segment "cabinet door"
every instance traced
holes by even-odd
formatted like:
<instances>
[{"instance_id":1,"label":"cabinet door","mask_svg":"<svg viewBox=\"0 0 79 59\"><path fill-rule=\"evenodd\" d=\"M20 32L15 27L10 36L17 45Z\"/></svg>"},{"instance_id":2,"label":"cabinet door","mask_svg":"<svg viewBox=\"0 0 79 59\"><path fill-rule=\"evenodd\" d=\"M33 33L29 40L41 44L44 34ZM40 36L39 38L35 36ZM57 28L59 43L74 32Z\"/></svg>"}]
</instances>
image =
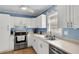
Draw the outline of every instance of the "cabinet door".
<instances>
[{"instance_id":1,"label":"cabinet door","mask_svg":"<svg viewBox=\"0 0 79 59\"><path fill-rule=\"evenodd\" d=\"M32 28L38 28L36 26L38 25L35 23L35 19L33 19L32 22L31 26L32 24Z\"/></svg>"},{"instance_id":2,"label":"cabinet door","mask_svg":"<svg viewBox=\"0 0 79 59\"><path fill-rule=\"evenodd\" d=\"M30 28L35 28L35 26L37 26L37 24L35 23L35 19L30 20L30 24L29 24ZM37 28L37 27L36 27Z\"/></svg>"},{"instance_id":3,"label":"cabinet door","mask_svg":"<svg viewBox=\"0 0 79 59\"><path fill-rule=\"evenodd\" d=\"M40 54L42 53L42 46L43 48L41 40L39 38L38 40L38 49L37 53Z\"/></svg>"},{"instance_id":4,"label":"cabinet door","mask_svg":"<svg viewBox=\"0 0 79 59\"><path fill-rule=\"evenodd\" d=\"M70 27L70 6L68 5L62 5L58 6L58 24L60 28L65 28Z\"/></svg>"},{"instance_id":5,"label":"cabinet door","mask_svg":"<svg viewBox=\"0 0 79 59\"><path fill-rule=\"evenodd\" d=\"M37 16L35 19L35 28L38 28L39 26L39 20Z\"/></svg>"},{"instance_id":6,"label":"cabinet door","mask_svg":"<svg viewBox=\"0 0 79 59\"><path fill-rule=\"evenodd\" d=\"M36 22L37 28L41 28L42 22L41 16L39 16L36 18Z\"/></svg>"},{"instance_id":7,"label":"cabinet door","mask_svg":"<svg viewBox=\"0 0 79 59\"><path fill-rule=\"evenodd\" d=\"M74 21L73 25L75 28L79 28L79 5L75 5L73 6L74 8Z\"/></svg>"},{"instance_id":8,"label":"cabinet door","mask_svg":"<svg viewBox=\"0 0 79 59\"><path fill-rule=\"evenodd\" d=\"M36 18L36 22L37 28L46 28L46 15L42 15L44 14L41 15Z\"/></svg>"},{"instance_id":9,"label":"cabinet door","mask_svg":"<svg viewBox=\"0 0 79 59\"><path fill-rule=\"evenodd\" d=\"M10 26L10 28L14 28L14 19L11 15L10 17L10 22L9 20Z\"/></svg>"},{"instance_id":10,"label":"cabinet door","mask_svg":"<svg viewBox=\"0 0 79 59\"><path fill-rule=\"evenodd\" d=\"M72 29L74 26L74 7L76 6L72 5L70 7L70 16L71 14L70 19L70 25Z\"/></svg>"},{"instance_id":11,"label":"cabinet door","mask_svg":"<svg viewBox=\"0 0 79 59\"><path fill-rule=\"evenodd\" d=\"M56 13L48 15L48 31L49 31L53 32L51 31L55 32L53 30L57 29L58 27L58 22L57 15L57 11Z\"/></svg>"},{"instance_id":12,"label":"cabinet door","mask_svg":"<svg viewBox=\"0 0 79 59\"><path fill-rule=\"evenodd\" d=\"M10 37L10 50L14 50L14 36L12 34Z\"/></svg>"},{"instance_id":13,"label":"cabinet door","mask_svg":"<svg viewBox=\"0 0 79 59\"><path fill-rule=\"evenodd\" d=\"M46 28L46 15L42 15L42 23L41 27L44 28Z\"/></svg>"},{"instance_id":14,"label":"cabinet door","mask_svg":"<svg viewBox=\"0 0 79 59\"><path fill-rule=\"evenodd\" d=\"M32 36L29 34L28 33L27 39L28 47L32 46Z\"/></svg>"},{"instance_id":15,"label":"cabinet door","mask_svg":"<svg viewBox=\"0 0 79 59\"><path fill-rule=\"evenodd\" d=\"M73 15L73 7L72 9L71 5L66 5L67 14L66 12L67 18L66 20L67 28L71 28L72 27Z\"/></svg>"},{"instance_id":16,"label":"cabinet door","mask_svg":"<svg viewBox=\"0 0 79 59\"><path fill-rule=\"evenodd\" d=\"M14 21L14 26L20 26L21 25L21 21L19 17L13 17Z\"/></svg>"},{"instance_id":17,"label":"cabinet door","mask_svg":"<svg viewBox=\"0 0 79 59\"><path fill-rule=\"evenodd\" d=\"M43 43L43 49L42 50L43 54L49 54L49 44L43 41L42 45Z\"/></svg>"},{"instance_id":18,"label":"cabinet door","mask_svg":"<svg viewBox=\"0 0 79 59\"><path fill-rule=\"evenodd\" d=\"M37 37L34 37L33 40L34 40L33 43L33 47L37 53L38 49L38 42L39 42Z\"/></svg>"},{"instance_id":19,"label":"cabinet door","mask_svg":"<svg viewBox=\"0 0 79 59\"><path fill-rule=\"evenodd\" d=\"M48 54L49 52L49 45L45 42L41 40L42 38L38 40L39 44L38 42L38 54Z\"/></svg>"},{"instance_id":20,"label":"cabinet door","mask_svg":"<svg viewBox=\"0 0 79 59\"><path fill-rule=\"evenodd\" d=\"M61 5L59 6L58 7L58 22L59 28L67 27L66 21L67 19L66 20L67 16L67 13L66 6Z\"/></svg>"}]
</instances>

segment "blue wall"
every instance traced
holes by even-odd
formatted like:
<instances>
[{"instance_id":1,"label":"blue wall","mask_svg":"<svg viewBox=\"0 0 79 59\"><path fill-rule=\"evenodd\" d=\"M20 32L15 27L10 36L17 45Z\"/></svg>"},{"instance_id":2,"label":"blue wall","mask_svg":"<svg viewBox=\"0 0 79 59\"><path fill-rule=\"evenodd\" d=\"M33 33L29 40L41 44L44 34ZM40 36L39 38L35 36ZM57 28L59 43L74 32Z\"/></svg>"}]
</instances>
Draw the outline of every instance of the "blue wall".
<instances>
[{"instance_id":1,"label":"blue wall","mask_svg":"<svg viewBox=\"0 0 79 59\"><path fill-rule=\"evenodd\" d=\"M16 26L15 28L11 28L12 31L23 30L27 30L25 31L30 32L34 30L35 28L26 28L25 26L23 27ZM47 28L36 28L37 33L38 32L47 32Z\"/></svg>"},{"instance_id":2,"label":"blue wall","mask_svg":"<svg viewBox=\"0 0 79 59\"><path fill-rule=\"evenodd\" d=\"M64 31L67 31L68 33L68 35L65 35L63 34L64 36L72 39L76 39L79 40L79 28L75 29L71 28L64 28L63 31L64 34Z\"/></svg>"}]
</instances>

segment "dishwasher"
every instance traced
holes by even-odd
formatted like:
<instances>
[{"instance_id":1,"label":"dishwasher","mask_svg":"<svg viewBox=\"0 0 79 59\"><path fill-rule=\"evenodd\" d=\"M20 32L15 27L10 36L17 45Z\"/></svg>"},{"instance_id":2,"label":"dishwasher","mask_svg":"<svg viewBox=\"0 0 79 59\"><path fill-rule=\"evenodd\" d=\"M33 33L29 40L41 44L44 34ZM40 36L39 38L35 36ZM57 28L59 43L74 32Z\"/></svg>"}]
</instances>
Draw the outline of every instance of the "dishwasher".
<instances>
[{"instance_id":1,"label":"dishwasher","mask_svg":"<svg viewBox=\"0 0 79 59\"><path fill-rule=\"evenodd\" d=\"M49 54L68 54L68 53L62 50L57 47L56 47L53 45L49 44Z\"/></svg>"}]
</instances>

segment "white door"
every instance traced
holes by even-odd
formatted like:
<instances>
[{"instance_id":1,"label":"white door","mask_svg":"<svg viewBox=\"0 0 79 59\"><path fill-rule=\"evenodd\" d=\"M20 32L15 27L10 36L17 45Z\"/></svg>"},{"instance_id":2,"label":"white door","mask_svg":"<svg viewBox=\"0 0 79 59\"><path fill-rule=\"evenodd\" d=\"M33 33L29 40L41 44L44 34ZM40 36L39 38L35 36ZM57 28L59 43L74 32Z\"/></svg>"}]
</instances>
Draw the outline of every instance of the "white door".
<instances>
[{"instance_id":1,"label":"white door","mask_svg":"<svg viewBox=\"0 0 79 59\"><path fill-rule=\"evenodd\" d=\"M10 32L9 29L9 15L0 14L0 51L5 51L9 50L9 36Z\"/></svg>"}]
</instances>

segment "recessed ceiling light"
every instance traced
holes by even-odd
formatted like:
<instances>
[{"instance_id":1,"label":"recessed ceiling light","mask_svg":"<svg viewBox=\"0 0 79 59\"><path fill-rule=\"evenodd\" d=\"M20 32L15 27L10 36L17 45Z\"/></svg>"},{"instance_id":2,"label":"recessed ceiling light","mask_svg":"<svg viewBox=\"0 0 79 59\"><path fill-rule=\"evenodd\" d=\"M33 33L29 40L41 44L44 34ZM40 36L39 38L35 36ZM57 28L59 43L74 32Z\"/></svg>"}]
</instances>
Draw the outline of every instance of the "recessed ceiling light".
<instances>
[{"instance_id":1,"label":"recessed ceiling light","mask_svg":"<svg viewBox=\"0 0 79 59\"><path fill-rule=\"evenodd\" d=\"M21 8L20 6L21 10L26 11L33 13L34 13L34 10L29 7L25 6L21 6Z\"/></svg>"},{"instance_id":2,"label":"recessed ceiling light","mask_svg":"<svg viewBox=\"0 0 79 59\"><path fill-rule=\"evenodd\" d=\"M27 7L21 7L22 10L27 10Z\"/></svg>"}]
</instances>

